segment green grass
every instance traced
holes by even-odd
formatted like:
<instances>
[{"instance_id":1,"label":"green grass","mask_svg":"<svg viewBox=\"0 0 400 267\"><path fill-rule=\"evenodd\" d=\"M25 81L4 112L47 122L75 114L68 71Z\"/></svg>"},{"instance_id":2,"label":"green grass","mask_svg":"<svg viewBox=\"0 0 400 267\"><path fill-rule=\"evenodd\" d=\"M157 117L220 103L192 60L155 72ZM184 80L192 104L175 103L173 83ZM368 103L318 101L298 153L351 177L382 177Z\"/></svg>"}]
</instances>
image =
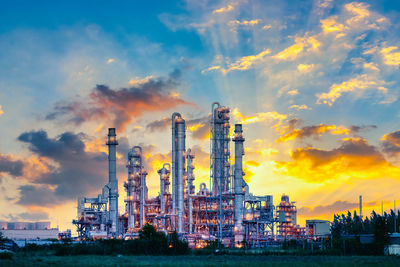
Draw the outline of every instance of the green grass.
<instances>
[{"instance_id":1,"label":"green grass","mask_svg":"<svg viewBox=\"0 0 400 267\"><path fill-rule=\"evenodd\" d=\"M0 266L64 266L62 267L71 266L216 266L220 267L225 266L318 266L393 266L400 266L400 257L384 256L257 256L249 256L226 255L216 256L212 255L198 256L191 255L187 256L100 256L96 255L74 256L64 256L42 255L25 256L20 253L16 253L12 260L0 260Z\"/></svg>"}]
</instances>

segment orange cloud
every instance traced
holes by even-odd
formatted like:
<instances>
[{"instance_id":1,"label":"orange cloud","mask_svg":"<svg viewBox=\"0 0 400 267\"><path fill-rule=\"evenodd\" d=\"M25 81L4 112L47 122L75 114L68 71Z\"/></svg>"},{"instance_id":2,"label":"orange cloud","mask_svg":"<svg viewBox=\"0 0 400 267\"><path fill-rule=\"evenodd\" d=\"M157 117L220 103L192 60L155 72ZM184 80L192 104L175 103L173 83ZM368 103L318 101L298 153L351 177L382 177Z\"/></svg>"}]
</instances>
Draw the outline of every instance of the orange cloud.
<instances>
[{"instance_id":1,"label":"orange cloud","mask_svg":"<svg viewBox=\"0 0 400 267\"><path fill-rule=\"evenodd\" d=\"M329 180L338 181L352 178L367 179L377 179L387 177L400 177L400 169L387 162L381 153L375 147L368 144L366 140L359 138L349 138L344 140L341 146L332 150L324 150L311 147L297 148L290 154L292 161L288 162L280 161L276 161L277 174L291 176L311 182L323 182Z\"/></svg>"},{"instance_id":2,"label":"orange cloud","mask_svg":"<svg viewBox=\"0 0 400 267\"><path fill-rule=\"evenodd\" d=\"M168 110L179 105L195 105L192 103L188 102L183 99L174 91L180 83L180 78L182 74L180 70L176 70L167 77L155 78L149 76L144 79L130 82L131 87L127 88L113 89L105 85L97 85L92 91L86 101L64 102L56 103L54 110L45 117L49 120L54 120L60 117L66 118L69 123L80 124L92 120L104 122L105 119L110 127L117 127L121 132L125 130L126 126L132 122L134 118L138 117L147 112Z\"/></svg>"},{"instance_id":3,"label":"orange cloud","mask_svg":"<svg viewBox=\"0 0 400 267\"><path fill-rule=\"evenodd\" d=\"M395 66L399 66L400 64L400 53L399 51L393 52L399 48L395 46L390 46L392 47L386 47L381 49L380 52L386 65Z\"/></svg>"},{"instance_id":4,"label":"orange cloud","mask_svg":"<svg viewBox=\"0 0 400 267\"><path fill-rule=\"evenodd\" d=\"M340 32L346 29L347 29L347 27L337 22L337 16L333 16L326 19L320 21L321 23L321 28L322 28L324 33L338 32L338 31Z\"/></svg>"},{"instance_id":5,"label":"orange cloud","mask_svg":"<svg viewBox=\"0 0 400 267\"><path fill-rule=\"evenodd\" d=\"M233 63L229 65L227 69L221 69L222 73L225 74L233 70L247 70L253 66L255 64L260 61L264 59L265 56L271 53L271 49L265 49L265 50L255 55L245 56L239 59Z\"/></svg>"},{"instance_id":6,"label":"orange cloud","mask_svg":"<svg viewBox=\"0 0 400 267\"><path fill-rule=\"evenodd\" d=\"M296 37L295 40L295 44L285 49L274 56L274 58L281 60L293 60L297 58L303 51L317 51L320 45L321 45L319 41L313 36L304 37Z\"/></svg>"},{"instance_id":7,"label":"orange cloud","mask_svg":"<svg viewBox=\"0 0 400 267\"><path fill-rule=\"evenodd\" d=\"M304 73L309 72L314 68L314 64L299 64L297 67L298 71Z\"/></svg>"},{"instance_id":8,"label":"orange cloud","mask_svg":"<svg viewBox=\"0 0 400 267\"><path fill-rule=\"evenodd\" d=\"M4 110L3 112L2 107L0 104L0 115L4 114Z\"/></svg>"},{"instance_id":9,"label":"orange cloud","mask_svg":"<svg viewBox=\"0 0 400 267\"><path fill-rule=\"evenodd\" d=\"M277 125L276 126L280 125L282 121L288 118L288 115L284 114L281 114L275 111L262 113L256 113L256 115L252 116L246 116L240 113L240 111L237 108L233 109L232 114L235 120L243 124L249 124L261 122L265 122L278 121Z\"/></svg>"},{"instance_id":10,"label":"orange cloud","mask_svg":"<svg viewBox=\"0 0 400 267\"><path fill-rule=\"evenodd\" d=\"M344 92L353 92L357 91L357 92L369 89L374 89L386 93L387 89L382 86L386 83L384 81L375 79L376 78L370 76L366 74L358 75L358 76L347 81L343 82L339 84L334 84L330 87L330 91L328 93L324 93L317 95L318 99L317 100L317 104L328 104L330 107Z\"/></svg>"},{"instance_id":11,"label":"orange cloud","mask_svg":"<svg viewBox=\"0 0 400 267\"><path fill-rule=\"evenodd\" d=\"M299 94L298 90L296 89L297 90L292 90L287 92L288 95L293 96Z\"/></svg>"},{"instance_id":12,"label":"orange cloud","mask_svg":"<svg viewBox=\"0 0 400 267\"><path fill-rule=\"evenodd\" d=\"M213 11L214 14L223 13L225 13L233 10L234 8L234 6L233 5L229 5L225 7L222 7Z\"/></svg>"},{"instance_id":13,"label":"orange cloud","mask_svg":"<svg viewBox=\"0 0 400 267\"><path fill-rule=\"evenodd\" d=\"M289 109L304 110L311 110L311 108L304 104L302 105L293 105L289 107Z\"/></svg>"},{"instance_id":14,"label":"orange cloud","mask_svg":"<svg viewBox=\"0 0 400 267\"><path fill-rule=\"evenodd\" d=\"M316 137L320 136L325 133L329 133L335 135L348 135L351 131L345 127L341 126L321 124L313 126L306 126L300 129L291 128L287 128L289 132L278 138L277 141L279 143L285 142L297 139L300 139L312 136Z\"/></svg>"}]
</instances>

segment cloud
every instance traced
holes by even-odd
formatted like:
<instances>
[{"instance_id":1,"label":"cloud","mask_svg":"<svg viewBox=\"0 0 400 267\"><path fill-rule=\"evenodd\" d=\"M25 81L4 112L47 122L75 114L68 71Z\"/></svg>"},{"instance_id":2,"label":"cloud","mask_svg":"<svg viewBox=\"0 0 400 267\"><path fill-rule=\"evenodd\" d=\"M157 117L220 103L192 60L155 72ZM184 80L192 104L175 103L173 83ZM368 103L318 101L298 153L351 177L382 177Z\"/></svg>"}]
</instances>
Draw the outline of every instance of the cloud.
<instances>
[{"instance_id":1,"label":"cloud","mask_svg":"<svg viewBox=\"0 0 400 267\"><path fill-rule=\"evenodd\" d=\"M256 115L252 116L246 116L241 113L240 112L236 107L234 110L233 108L232 114L236 121L240 122L242 124L249 124L263 122L267 122L278 121L279 126L280 125L282 121L288 118L288 115L284 114L281 114L275 111L262 113L256 113Z\"/></svg>"},{"instance_id":2,"label":"cloud","mask_svg":"<svg viewBox=\"0 0 400 267\"><path fill-rule=\"evenodd\" d=\"M289 109L304 110L311 110L311 108L304 104L300 105L293 105L289 107Z\"/></svg>"},{"instance_id":3,"label":"cloud","mask_svg":"<svg viewBox=\"0 0 400 267\"><path fill-rule=\"evenodd\" d=\"M13 221L31 221L36 222L38 221L49 220L49 214L45 212L39 211L33 211L31 212L24 212L16 214L10 214L3 217L6 217L8 220Z\"/></svg>"},{"instance_id":4,"label":"cloud","mask_svg":"<svg viewBox=\"0 0 400 267\"><path fill-rule=\"evenodd\" d=\"M295 44L285 49L274 56L274 58L278 59L279 60L288 60L290 61L295 59L304 51L317 51L321 44L316 38L315 36L309 36L301 37L297 36L296 38L295 36Z\"/></svg>"},{"instance_id":5,"label":"cloud","mask_svg":"<svg viewBox=\"0 0 400 267\"><path fill-rule=\"evenodd\" d=\"M8 173L9 175L16 176L22 176L23 174L24 162L21 160L15 159L13 156L0 154L0 174L3 173Z\"/></svg>"},{"instance_id":6,"label":"cloud","mask_svg":"<svg viewBox=\"0 0 400 267\"><path fill-rule=\"evenodd\" d=\"M254 20L241 20L243 21L237 20L233 20L228 22L228 25L233 26L238 26L236 25L245 26L253 26L258 24L261 20L260 19L256 19Z\"/></svg>"},{"instance_id":7,"label":"cloud","mask_svg":"<svg viewBox=\"0 0 400 267\"><path fill-rule=\"evenodd\" d=\"M0 104L0 117L3 113L4 115L4 110L3 112L2 107Z\"/></svg>"},{"instance_id":8,"label":"cloud","mask_svg":"<svg viewBox=\"0 0 400 267\"><path fill-rule=\"evenodd\" d=\"M398 47L394 46L389 46L391 47L385 47L380 50L380 52L383 58L383 60L386 65L395 66L399 66L400 64L400 51L393 52L396 50L398 50Z\"/></svg>"},{"instance_id":9,"label":"cloud","mask_svg":"<svg viewBox=\"0 0 400 267\"><path fill-rule=\"evenodd\" d=\"M91 92L87 101L64 102L57 102L52 113L47 114L46 119L50 120L54 120L60 117L67 118L67 121L78 125L84 122L92 120L100 121L109 120L109 125L117 128L123 131L128 124L131 123L134 118L138 117L147 112L165 110L181 105L193 105L182 99L174 91L180 84L181 71L177 69L166 78L149 78L131 83L132 87L116 89L112 89L105 85L97 85Z\"/></svg>"},{"instance_id":10,"label":"cloud","mask_svg":"<svg viewBox=\"0 0 400 267\"><path fill-rule=\"evenodd\" d=\"M326 150L310 147L298 148L291 152L290 156L293 161L276 161L277 174L286 175L307 181L320 183L326 181L337 181L351 179L355 178L369 180L373 180L391 177L396 178L400 177L400 169L387 162L384 157L377 148L369 144L366 140L359 138L345 138L340 147L330 150Z\"/></svg>"},{"instance_id":11,"label":"cloud","mask_svg":"<svg viewBox=\"0 0 400 267\"><path fill-rule=\"evenodd\" d=\"M185 119L186 127L187 132L190 132L192 137L199 140L204 140L209 138L209 131L210 115L206 115L198 118L190 119ZM159 120L156 120L151 122L146 125L146 129L150 131L150 132L159 131L164 131L171 128L171 118L167 117L166 117Z\"/></svg>"},{"instance_id":12,"label":"cloud","mask_svg":"<svg viewBox=\"0 0 400 267\"><path fill-rule=\"evenodd\" d=\"M296 88L295 90L291 90L286 93L290 96L294 96L299 94L298 90Z\"/></svg>"},{"instance_id":13,"label":"cloud","mask_svg":"<svg viewBox=\"0 0 400 267\"><path fill-rule=\"evenodd\" d=\"M392 156L395 156L399 154L400 152L400 131L397 131L386 134L381 138L383 149L384 152Z\"/></svg>"},{"instance_id":14,"label":"cloud","mask_svg":"<svg viewBox=\"0 0 400 267\"><path fill-rule=\"evenodd\" d=\"M33 205L52 206L59 204L65 201L74 200L79 196L83 196L97 192L106 184L107 176L107 154L103 152L87 152L84 141L87 137L83 134L76 134L69 132L65 132L54 138L50 138L44 130L22 133L18 138L19 141L27 144L30 151L37 156L46 158L56 163L52 171L44 173L39 177L29 180L30 184L23 185L19 187L20 195L19 204L29 206ZM120 144L116 149L122 153L126 153L129 148L124 139L120 139Z\"/></svg>"},{"instance_id":15,"label":"cloud","mask_svg":"<svg viewBox=\"0 0 400 267\"><path fill-rule=\"evenodd\" d=\"M113 58L109 58L111 59L108 59L106 63L109 64L115 62L115 59Z\"/></svg>"},{"instance_id":16,"label":"cloud","mask_svg":"<svg viewBox=\"0 0 400 267\"><path fill-rule=\"evenodd\" d=\"M161 131L166 130L171 124L171 118L167 117L163 118L159 120L156 120L151 122L146 125L146 129L150 131L150 132Z\"/></svg>"},{"instance_id":17,"label":"cloud","mask_svg":"<svg viewBox=\"0 0 400 267\"><path fill-rule=\"evenodd\" d=\"M229 5L225 7L222 7L213 11L214 14L223 13L225 13L233 10L234 8L234 6L233 5Z\"/></svg>"},{"instance_id":18,"label":"cloud","mask_svg":"<svg viewBox=\"0 0 400 267\"><path fill-rule=\"evenodd\" d=\"M242 57L234 62L230 64L229 64L227 69L225 69L220 66L213 66L206 69L202 71L202 73L213 70L219 70L224 74L225 74L233 70L247 70L249 69L255 64L262 61L265 57L266 56L271 53L271 49L266 49L261 52L255 55L246 56Z\"/></svg>"},{"instance_id":19,"label":"cloud","mask_svg":"<svg viewBox=\"0 0 400 267\"><path fill-rule=\"evenodd\" d=\"M298 71L302 73L306 73L311 71L314 67L314 64L299 64L297 67Z\"/></svg>"},{"instance_id":20,"label":"cloud","mask_svg":"<svg viewBox=\"0 0 400 267\"><path fill-rule=\"evenodd\" d=\"M324 19L320 21L321 25L321 27L324 33L339 32L341 32L349 28L346 26L337 22L337 16L331 16L330 18Z\"/></svg>"},{"instance_id":21,"label":"cloud","mask_svg":"<svg viewBox=\"0 0 400 267\"><path fill-rule=\"evenodd\" d=\"M350 129L345 128L347 127L333 125L319 124L320 125L306 126L300 129L290 129L289 132L278 138L277 141L278 143L290 141L290 140L303 139L309 137L314 137L318 138L320 136L325 133L329 133L335 135L347 135L350 133Z\"/></svg>"},{"instance_id":22,"label":"cloud","mask_svg":"<svg viewBox=\"0 0 400 267\"><path fill-rule=\"evenodd\" d=\"M386 94L387 90L383 85L387 84L382 80L378 80L366 74L362 74L343 82L339 84L333 84L330 88L330 92L326 93L317 94L317 104L327 104L330 106L339 98L341 97L343 93L349 92L353 92L360 93L365 90L377 90Z\"/></svg>"},{"instance_id":23,"label":"cloud","mask_svg":"<svg viewBox=\"0 0 400 267\"><path fill-rule=\"evenodd\" d=\"M332 215L336 213L348 211L359 208L359 203L354 203L346 201L338 200L331 204L327 205L320 205L313 207L302 207L298 209L298 215L303 216L313 216ZM374 202L369 202L367 203L363 203L363 206L368 207L374 206L378 203Z\"/></svg>"},{"instance_id":24,"label":"cloud","mask_svg":"<svg viewBox=\"0 0 400 267\"><path fill-rule=\"evenodd\" d=\"M265 30L271 29L272 27L272 25L268 24L266 25L264 25L262 29Z\"/></svg>"}]
</instances>

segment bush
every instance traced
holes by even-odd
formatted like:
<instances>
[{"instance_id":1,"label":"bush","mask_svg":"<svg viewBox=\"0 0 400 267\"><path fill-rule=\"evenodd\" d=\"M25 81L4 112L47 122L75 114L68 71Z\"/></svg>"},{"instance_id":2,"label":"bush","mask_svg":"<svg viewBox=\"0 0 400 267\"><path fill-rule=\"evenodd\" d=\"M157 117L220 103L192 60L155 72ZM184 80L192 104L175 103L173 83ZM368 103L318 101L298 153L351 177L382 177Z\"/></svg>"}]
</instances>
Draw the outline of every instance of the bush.
<instances>
[{"instance_id":1,"label":"bush","mask_svg":"<svg viewBox=\"0 0 400 267\"><path fill-rule=\"evenodd\" d=\"M9 252L1 252L0 255L0 259L3 260L11 260L13 256L13 253Z\"/></svg>"}]
</instances>

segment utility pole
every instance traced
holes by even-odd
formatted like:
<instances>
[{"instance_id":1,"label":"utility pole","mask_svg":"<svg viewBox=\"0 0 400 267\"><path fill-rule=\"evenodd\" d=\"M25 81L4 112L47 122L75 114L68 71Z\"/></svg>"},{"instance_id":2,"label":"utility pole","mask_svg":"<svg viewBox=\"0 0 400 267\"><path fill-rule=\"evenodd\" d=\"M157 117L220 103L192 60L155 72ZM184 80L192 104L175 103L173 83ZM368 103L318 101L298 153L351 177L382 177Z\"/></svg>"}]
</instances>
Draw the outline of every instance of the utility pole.
<instances>
[{"instance_id":1,"label":"utility pole","mask_svg":"<svg viewBox=\"0 0 400 267\"><path fill-rule=\"evenodd\" d=\"M394 199L394 233L398 232L397 231L396 224L396 202Z\"/></svg>"}]
</instances>

